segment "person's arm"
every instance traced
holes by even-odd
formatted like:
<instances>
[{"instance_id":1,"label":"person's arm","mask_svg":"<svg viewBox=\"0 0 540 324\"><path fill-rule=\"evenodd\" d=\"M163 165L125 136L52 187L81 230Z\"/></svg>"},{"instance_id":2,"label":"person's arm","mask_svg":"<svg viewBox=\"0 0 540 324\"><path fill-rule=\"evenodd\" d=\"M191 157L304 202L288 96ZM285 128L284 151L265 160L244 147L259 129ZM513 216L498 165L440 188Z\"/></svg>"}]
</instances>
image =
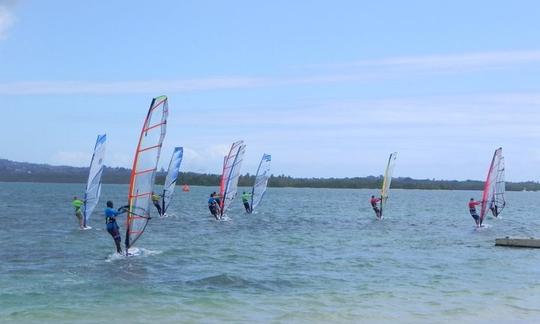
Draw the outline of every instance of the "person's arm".
<instances>
[{"instance_id":1,"label":"person's arm","mask_svg":"<svg viewBox=\"0 0 540 324\"><path fill-rule=\"evenodd\" d=\"M129 209L129 205L126 205L121 207L115 212L117 212L117 216L121 215L128 212Z\"/></svg>"}]
</instances>

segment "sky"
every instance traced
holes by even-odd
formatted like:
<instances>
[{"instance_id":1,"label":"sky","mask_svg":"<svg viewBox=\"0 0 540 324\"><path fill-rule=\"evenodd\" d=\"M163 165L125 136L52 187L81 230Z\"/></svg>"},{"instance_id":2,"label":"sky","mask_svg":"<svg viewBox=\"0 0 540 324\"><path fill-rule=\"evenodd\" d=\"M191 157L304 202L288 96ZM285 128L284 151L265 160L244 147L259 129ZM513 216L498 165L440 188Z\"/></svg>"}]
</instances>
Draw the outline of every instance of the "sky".
<instances>
[{"instance_id":1,"label":"sky","mask_svg":"<svg viewBox=\"0 0 540 324\"><path fill-rule=\"evenodd\" d=\"M58 165L88 166L97 134L108 134L106 165L130 167L142 124L152 98L163 94L169 96L169 117L160 166L166 167L174 146L184 146L183 171L220 173L223 156L234 141L242 139L247 145L242 173L255 173L263 152L272 154L272 173L303 177L351 177L383 174L389 153L398 152L394 176L443 179L484 179L495 148L502 146L506 164L506 174L508 181L540 180L537 167L540 163L540 2L534 1L321 1L124 1L0 0L0 109L4 126L0 129L0 158Z\"/></svg>"}]
</instances>

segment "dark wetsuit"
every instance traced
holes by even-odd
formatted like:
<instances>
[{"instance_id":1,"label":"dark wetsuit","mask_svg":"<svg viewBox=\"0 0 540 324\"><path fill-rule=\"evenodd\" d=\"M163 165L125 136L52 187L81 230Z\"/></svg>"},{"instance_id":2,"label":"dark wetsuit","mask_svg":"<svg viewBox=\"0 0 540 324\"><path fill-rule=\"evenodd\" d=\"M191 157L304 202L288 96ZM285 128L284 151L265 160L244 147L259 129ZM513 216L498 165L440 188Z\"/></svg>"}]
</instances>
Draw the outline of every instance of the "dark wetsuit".
<instances>
[{"instance_id":1,"label":"dark wetsuit","mask_svg":"<svg viewBox=\"0 0 540 324\"><path fill-rule=\"evenodd\" d=\"M476 225L481 225L479 215L478 215L475 207L481 204L481 202L471 201L468 204L469 210L471 215L475 221Z\"/></svg>"},{"instance_id":2,"label":"dark wetsuit","mask_svg":"<svg viewBox=\"0 0 540 324\"><path fill-rule=\"evenodd\" d=\"M112 208L106 208L105 211L106 226L109 233L113 238L114 239L118 254L119 253L123 252L122 251L120 247L121 240L121 236L119 231L119 227L116 222L116 217L120 215L121 213L116 210Z\"/></svg>"},{"instance_id":3,"label":"dark wetsuit","mask_svg":"<svg viewBox=\"0 0 540 324\"><path fill-rule=\"evenodd\" d=\"M243 195L242 193L242 198L243 204L247 213L251 213L251 207L249 201L251 194L249 193L244 193Z\"/></svg>"},{"instance_id":4,"label":"dark wetsuit","mask_svg":"<svg viewBox=\"0 0 540 324\"><path fill-rule=\"evenodd\" d=\"M216 199L212 197L211 196L208 200L208 206L211 213L217 220L218 218L218 203Z\"/></svg>"},{"instance_id":5,"label":"dark wetsuit","mask_svg":"<svg viewBox=\"0 0 540 324\"><path fill-rule=\"evenodd\" d=\"M497 206L492 200L492 202L489 207L494 217L498 217L499 211Z\"/></svg>"},{"instance_id":6,"label":"dark wetsuit","mask_svg":"<svg viewBox=\"0 0 540 324\"><path fill-rule=\"evenodd\" d=\"M376 214L377 217L380 217L380 209L378 208L377 203L381 201L381 198L371 198L370 200L370 204L371 204L373 209Z\"/></svg>"},{"instance_id":7,"label":"dark wetsuit","mask_svg":"<svg viewBox=\"0 0 540 324\"><path fill-rule=\"evenodd\" d=\"M159 216L162 216L162 209L160 204L161 202L161 196L155 194L151 196L151 199L154 205L158 211Z\"/></svg>"}]
</instances>

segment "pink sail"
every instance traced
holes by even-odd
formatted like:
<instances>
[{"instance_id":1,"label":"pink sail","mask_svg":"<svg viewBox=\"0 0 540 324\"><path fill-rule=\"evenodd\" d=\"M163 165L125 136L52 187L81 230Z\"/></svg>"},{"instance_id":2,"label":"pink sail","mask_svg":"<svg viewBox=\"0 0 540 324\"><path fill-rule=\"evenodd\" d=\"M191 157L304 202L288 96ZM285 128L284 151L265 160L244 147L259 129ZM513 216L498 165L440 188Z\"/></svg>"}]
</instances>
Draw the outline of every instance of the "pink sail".
<instances>
[{"instance_id":1,"label":"pink sail","mask_svg":"<svg viewBox=\"0 0 540 324\"><path fill-rule=\"evenodd\" d=\"M504 208L506 204L504 194L505 196L505 173L504 158L502 154L502 148L498 148L494 153L488 172L484 188L480 213L480 224L487 215L490 210L495 218L498 216Z\"/></svg>"}]
</instances>

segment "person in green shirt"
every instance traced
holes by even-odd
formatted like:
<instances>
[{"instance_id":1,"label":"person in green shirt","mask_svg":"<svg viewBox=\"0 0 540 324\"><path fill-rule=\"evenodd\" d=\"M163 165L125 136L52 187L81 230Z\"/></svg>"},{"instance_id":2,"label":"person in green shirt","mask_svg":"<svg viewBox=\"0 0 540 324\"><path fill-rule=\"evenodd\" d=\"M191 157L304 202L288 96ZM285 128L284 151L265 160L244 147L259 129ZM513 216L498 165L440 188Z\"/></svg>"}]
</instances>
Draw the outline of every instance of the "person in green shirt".
<instances>
[{"instance_id":1,"label":"person in green shirt","mask_svg":"<svg viewBox=\"0 0 540 324\"><path fill-rule=\"evenodd\" d=\"M76 197L78 196L74 196L73 198L72 205L75 209L75 215L77 218L79 222L79 225L80 229L84 229L83 222L82 206L84 205L84 201L81 200Z\"/></svg>"},{"instance_id":2,"label":"person in green shirt","mask_svg":"<svg viewBox=\"0 0 540 324\"><path fill-rule=\"evenodd\" d=\"M251 213L251 209L249 201L251 197L251 193L249 193L243 192L242 197L241 195L242 201L243 203L247 213L249 214Z\"/></svg>"},{"instance_id":3,"label":"person in green shirt","mask_svg":"<svg viewBox=\"0 0 540 324\"><path fill-rule=\"evenodd\" d=\"M151 199L154 205L158 211L159 216L162 217L161 199L162 197L159 195L157 195L153 192L152 191Z\"/></svg>"}]
</instances>

